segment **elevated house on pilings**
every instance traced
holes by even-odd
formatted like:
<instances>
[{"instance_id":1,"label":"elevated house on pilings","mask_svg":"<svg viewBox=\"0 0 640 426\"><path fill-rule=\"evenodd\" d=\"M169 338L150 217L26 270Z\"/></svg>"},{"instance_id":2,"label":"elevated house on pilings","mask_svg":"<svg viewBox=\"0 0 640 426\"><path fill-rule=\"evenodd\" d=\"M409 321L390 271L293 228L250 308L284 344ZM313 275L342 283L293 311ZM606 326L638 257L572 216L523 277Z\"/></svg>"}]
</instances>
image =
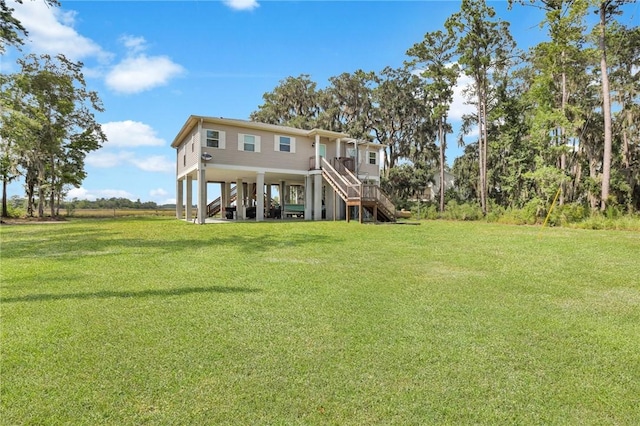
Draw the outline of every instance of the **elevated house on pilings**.
<instances>
[{"instance_id":1,"label":"elevated house on pilings","mask_svg":"<svg viewBox=\"0 0 640 426\"><path fill-rule=\"evenodd\" d=\"M242 120L191 115L170 145L176 149L176 217L204 225L208 217L217 216L229 220L253 219L260 221L271 218L284 220L295 217L307 220L350 220L356 214L360 221L395 221L395 207L380 187L380 162L382 153L380 144L358 141L345 134L321 129L306 130ZM220 184L220 197L208 203L207 192L210 184ZM193 189L195 180L197 190L194 198ZM194 200L198 206L194 212ZM277 203L273 198L277 192Z\"/></svg>"}]
</instances>

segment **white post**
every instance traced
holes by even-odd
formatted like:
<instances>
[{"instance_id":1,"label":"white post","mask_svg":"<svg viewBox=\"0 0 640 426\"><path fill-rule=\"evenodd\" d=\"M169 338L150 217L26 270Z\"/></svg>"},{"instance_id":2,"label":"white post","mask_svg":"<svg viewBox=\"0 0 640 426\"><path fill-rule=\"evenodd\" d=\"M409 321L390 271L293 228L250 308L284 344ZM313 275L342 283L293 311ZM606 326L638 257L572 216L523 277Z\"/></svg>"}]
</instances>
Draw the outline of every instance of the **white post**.
<instances>
[{"instance_id":1,"label":"white post","mask_svg":"<svg viewBox=\"0 0 640 426\"><path fill-rule=\"evenodd\" d=\"M282 180L280 183L279 193L280 203L280 212L281 216L280 217L281 219L285 219L285 203L287 202L286 197L286 181Z\"/></svg>"},{"instance_id":2,"label":"white post","mask_svg":"<svg viewBox=\"0 0 640 426\"><path fill-rule=\"evenodd\" d=\"M314 196L314 212L313 214L314 220L322 220L322 175L318 173L313 176L314 178L313 192Z\"/></svg>"},{"instance_id":3,"label":"white post","mask_svg":"<svg viewBox=\"0 0 640 426\"><path fill-rule=\"evenodd\" d=\"M189 221L192 219L193 191L193 180L191 175L187 175L186 180L186 220Z\"/></svg>"},{"instance_id":4,"label":"white post","mask_svg":"<svg viewBox=\"0 0 640 426\"><path fill-rule=\"evenodd\" d=\"M225 210L229 203L229 199L230 195L228 186L227 182L222 182L220 185L220 208L221 218L225 218L226 216L226 212Z\"/></svg>"},{"instance_id":5,"label":"white post","mask_svg":"<svg viewBox=\"0 0 640 426\"><path fill-rule=\"evenodd\" d=\"M176 184L176 217L181 220L183 217L183 210L184 196L183 192L184 184L183 179L177 179Z\"/></svg>"},{"instance_id":6,"label":"white post","mask_svg":"<svg viewBox=\"0 0 640 426\"><path fill-rule=\"evenodd\" d=\"M272 197L272 186L271 184L267 184L266 189L266 201L267 217L271 217Z\"/></svg>"},{"instance_id":7,"label":"white post","mask_svg":"<svg viewBox=\"0 0 640 426\"><path fill-rule=\"evenodd\" d=\"M207 188L206 173L206 169L200 168L198 171L198 203L197 220L198 224L204 224L206 219L207 211Z\"/></svg>"},{"instance_id":8,"label":"white post","mask_svg":"<svg viewBox=\"0 0 640 426\"><path fill-rule=\"evenodd\" d=\"M244 187L242 179L237 179L236 182L237 195L236 198L236 218L239 220L244 219Z\"/></svg>"},{"instance_id":9,"label":"white post","mask_svg":"<svg viewBox=\"0 0 640 426\"><path fill-rule=\"evenodd\" d=\"M335 220L334 204L335 202L335 190L329 185L325 185L326 190L325 199L325 218L328 220Z\"/></svg>"},{"instance_id":10,"label":"white post","mask_svg":"<svg viewBox=\"0 0 640 426\"><path fill-rule=\"evenodd\" d=\"M313 179L311 175L307 175L305 178L305 195L304 218L306 220L311 220L312 218L313 191Z\"/></svg>"},{"instance_id":11,"label":"white post","mask_svg":"<svg viewBox=\"0 0 640 426\"><path fill-rule=\"evenodd\" d=\"M315 136L315 168L316 170L320 169L320 137L317 133Z\"/></svg>"},{"instance_id":12,"label":"white post","mask_svg":"<svg viewBox=\"0 0 640 426\"><path fill-rule=\"evenodd\" d=\"M265 172L258 172L256 178L256 221L264 221L264 208L265 206L264 201L265 197L264 190L264 184Z\"/></svg>"}]
</instances>

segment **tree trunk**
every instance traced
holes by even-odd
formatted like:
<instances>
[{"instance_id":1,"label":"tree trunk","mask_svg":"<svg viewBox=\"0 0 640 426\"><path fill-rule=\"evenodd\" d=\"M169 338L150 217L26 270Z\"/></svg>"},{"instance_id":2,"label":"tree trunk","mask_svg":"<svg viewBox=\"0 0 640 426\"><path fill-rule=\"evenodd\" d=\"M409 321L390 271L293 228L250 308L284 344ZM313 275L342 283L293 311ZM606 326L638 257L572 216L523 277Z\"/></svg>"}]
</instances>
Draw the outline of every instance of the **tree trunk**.
<instances>
[{"instance_id":1,"label":"tree trunk","mask_svg":"<svg viewBox=\"0 0 640 426\"><path fill-rule=\"evenodd\" d=\"M562 77L562 97L561 106L563 119L566 118L566 110L565 112L568 97L566 81L566 74L564 70L564 62L565 54L564 49L561 53L562 63L563 69L561 79ZM564 175L566 169L566 154L564 150L566 146L566 131L563 125L560 128L560 144L562 145L562 149L560 161L560 168ZM560 184L562 188L559 199L559 205L562 206L565 201L565 185L564 180Z\"/></svg>"},{"instance_id":2,"label":"tree trunk","mask_svg":"<svg viewBox=\"0 0 640 426\"><path fill-rule=\"evenodd\" d=\"M477 96L478 100L477 109L478 135L478 166L479 172L478 191L480 196L480 200L481 208L484 214L486 199L485 201L484 180L484 169L483 165L484 163L483 156L484 152L483 145L483 131L482 110L481 106L482 100L480 87L481 87L480 79L477 77Z\"/></svg>"},{"instance_id":3,"label":"tree trunk","mask_svg":"<svg viewBox=\"0 0 640 426\"><path fill-rule=\"evenodd\" d=\"M56 186L55 183L55 161L53 156L52 155L50 160L51 172L51 176L50 201L50 210L51 216L52 218L56 216L55 207Z\"/></svg>"},{"instance_id":4,"label":"tree trunk","mask_svg":"<svg viewBox=\"0 0 640 426\"><path fill-rule=\"evenodd\" d=\"M438 131L440 155L440 186L439 191L440 201L439 199L440 212L444 212L445 206L445 156L446 142L443 136L444 132L443 125L444 116L441 116L439 122Z\"/></svg>"},{"instance_id":5,"label":"tree trunk","mask_svg":"<svg viewBox=\"0 0 640 426\"><path fill-rule=\"evenodd\" d=\"M606 11L606 2L602 1L600 5L600 33L599 42L601 53L602 94L603 94L604 130L604 147L602 176L601 211L605 210L609 195L612 151L612 128L609 82L607 68L605 37Z\"/></svg>"},{"instance_id":6,"label":"tree trunk","mask_svg":"<svg viewBox=\"0 0 640 426\"><path fill-rule=\"evenodd\" d=\"M27 195L27 214L29 217L33 217L34 211L34 190L35 186L33 181L32 180L28 180L27 185L27 191L26 189Z\"/></svg>"},{"instance_id":7,"label":"tree trunk","mask_svg":"<svg viewBox=\"0 0 640 426\"><path fill-rule=\"evenodd\" d=\"M1 217L8 217L7 198L7 180L3 179L2 200L2 212Z\"/></svg>"},{"instance_id":8,"label":"tree trunk","mask_svg":"<svg viewBox=\"0 0 640 426\"><path fill-rule=\"evenodd\" d=\"M589 161L589 174L591 179L594 180L597 178L597 159L590 156ZM595 194L589 189L588 195L588 199L590 203L591 209L594 210L597 208L598 202L597 195Z\"/></svg>"},{"instance_id":9,"label":"tree trunk","mask_svg":"<svg viewBox=\"0 0 640 426\"><path fill-rule=\"evenodd\" d=\"M488 210L487 206L488 190L487 167L488 146L487 125L487 100L484 82L479 98L482 117L481 118L482 126L480 127L481 133L481 138L483 139L482 148L482 155L481 174L482 178L481 187L482 192L481 201L483 214L486 215Z\"/></svg>"},{"instance_id":10,"label":"tree trunk","mask_svg":"<svg viewBox=\"0 0 640 426\"><path fill-rule=\"evenodd\" d=\"M43 187L43 183L45 182L44 169L44 165L41 161L38 165L38 184L37 182L38 190L38 217L43 219L44 215L44 211L45 197Z\"/></svg>"}]
</instances>

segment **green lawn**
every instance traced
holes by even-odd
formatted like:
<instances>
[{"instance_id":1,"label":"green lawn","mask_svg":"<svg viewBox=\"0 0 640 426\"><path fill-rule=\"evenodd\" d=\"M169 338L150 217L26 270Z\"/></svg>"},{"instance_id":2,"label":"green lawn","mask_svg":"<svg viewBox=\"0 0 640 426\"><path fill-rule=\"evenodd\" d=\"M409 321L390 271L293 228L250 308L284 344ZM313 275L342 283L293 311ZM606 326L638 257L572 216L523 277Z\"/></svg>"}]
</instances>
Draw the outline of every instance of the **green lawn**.
<instances>
[{"instance_id":1,"label":"green lawn","mask_svg":"<svg viewBox=\"0 0 640 426\"><path fill-rule=\"evenodd\" d=\"M457 222L423 222L420 226L347 224L343 222L237 223L199 226L167 218L77 219L66 223L1 226L1 381L0 424L159 424L306 424L358 425L381 424L638 424L640 417L640 233L616 231L595 231Z\"/></svg>"}]
</instances>

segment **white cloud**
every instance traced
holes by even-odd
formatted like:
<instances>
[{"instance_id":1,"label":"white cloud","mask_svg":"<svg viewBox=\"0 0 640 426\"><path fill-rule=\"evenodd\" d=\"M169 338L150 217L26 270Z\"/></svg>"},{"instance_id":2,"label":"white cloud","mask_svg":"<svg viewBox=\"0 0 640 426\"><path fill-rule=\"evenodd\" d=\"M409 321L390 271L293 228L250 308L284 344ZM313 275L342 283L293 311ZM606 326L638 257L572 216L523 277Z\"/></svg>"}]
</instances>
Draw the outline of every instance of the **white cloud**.
<instances>
[{"instance_id":1,"label":"white cloud","mask_svg":"<svg viewBox=\"0 0 640 426\"><path fill-rule=\"evenodd\" d=\"M98 168L111 168L129 164L134 154L130 152L107 152L100 150L88 154L85 161L87 165Z\"/></svg>"},{"instance_id":2,"label":"white cloud","mask_svg":"<svg viewBox=\"0 0 640 426\"><path fill-rule=\"evenodd\" d=\"M128 35L125 35L120 38L120 40L128 50L132 53L138 53L146 49L146 42L145 38L141 36L137 37Z\"/></svg>"},{"instance_id":3,"label":"white cloud","mask_svg":"<svg viewBox=\"0 0 640 426\"><path fill-rule=\"evenodd\" d=\"M166 56L160 56L150 57L142 54L138 56L127 58L112 68L108 73L105 81L108 87L117 92L125 94L133 94L152 89L159 86L166 85L170 79L183 73L185 69L180 65L172 62L170 58Z\"/></svg>"},{"instance_id":4,"label":"white cloud","mask_svg":"<svg viewBox=\"0 0 640 426\"><path fill-rule=\"evenodd\" d=\"M175 173L175 162L162 155L156 155L145 157L141 157L135 153L126 151L112 152L101 150L88 154L85 161L87 165L98 168L104 168L123 167L133 166L141 170L148 172Z\"/></svg>"},{"instance_id":5,"label":"white cloud","mask_svg":"<svg viewBox=\"0 0 640 426\"><path fill-rule=\"evenodd\" d=\"M166 197L170 194L167 191L162 188L158 188L150 191L150 193L149 193L151 197L158 198Z\"/></svg>"},{"instance_id":6,"label":"white cloud","mask_svg":"<svg viewBox=\"0 0 640 426\"><path fill-rule=\"evenodd\" d=\"M68 59L77 60L88 57L96 57L105 61L110 58L110 54L102 50L100 46L92 40L81 35L73 28L75 21L76 11L63 11L57 7L50 7L43 1L26 1L21 4L14 3L14 16L19 19L29 34L25 44L33 51L37 53L48 53L54 55L62 52Z\"/></svg>"},{"instance_id":7,"label":"white cloud","mask_svg":"<svg viewBox=\"0 0 640 426\"><path fill-rule=\"evenodd\" d=\"M462 120L463 115L476 113L476 109L474 105L465 104L466 98L464 94L465 89L471 86L473 81L471 77L461 74L458 79L455 87L454 88L453 100L449 112L449 118L452 120Z\"/></svg>"},{"instance_id":8,"label":"white cloud","mask_svg":"<svg viewBox=\"0 0 640 426\"><path fill-rule=\"evenodd\" d=\"M174 62L168 56L149 56L143 53L146 48L146 40L142 37L138 37L126 35L120 38L120 42L128 49L127 57L113 67L107 74L105 80L106 85L113 90L119 93L126 94L135 94L167 84L169 80L185 72L185 69L180 65Z\"/></svg>"},{"instance_id":9,"label":"white cloud","mask_svg":"<svg viewBox=\"0 0 640 426\"><path fill-rule=\"evenodd\" d=\"M102 129L106 134L108 141L105 145L109 147L122 146L126 147L143 146L161 146L165 144L165 141L157 136L155 130L150 126L144 123L130 120L115 122L110 122L102 124Z\"/></svg>"},{"instance_id":10,"label":"white cloud","mask_svg":"<svg viewBox=\"0 0 640 426\"><path fill-rule=\"evenodd\" d=\"M126 198L132 200L132 201L138 199L134 195L124 190L109 189L95 190L88 190L82 187L71 189L68 193L66 199L71 200L75 198L82 200L87 200L94 201L99 198Z\"/></svg>"},{"instance_id":11,"label":"white cloud","mask_svg":"<svg viewBox=\"0 0 640 426\"><path fill-rule=\"evenodd\" d=\"M165 156L161 155L157 155L141 159L137 158L130 161L133 165L144 171L153 172L158 172L175 173L175 162L170 160Z\"/></svg>"},{"instance_id":12,"label":"white cloud","mask_svg":"<svg viewBox=\"0 0 640 426\"><path fill-rule=\"evenodd\" d=\"M255 0L224 0L224 4L235 10L252 10L259 7L259 3Z\"/></svg>"},{"instance_id":13,"label":"white cloud","mask_svg":"<svg viewBox=\"0 0 640 426\"><path fill-rule=\"evenodd\" d=\"M464 91L471 86L473 82L472 78L465 75L466 74L461 73L457 80L454 90L452 103L449 110L448 118L454 121L460 121L464 115L476 113L476 108L472 105L466 104L467 100ZM423 69L418 68L411 71L412 74L422 78ZM448 68L454 65L454 63L448 64Z\"/></svg>"}]
</instances>

